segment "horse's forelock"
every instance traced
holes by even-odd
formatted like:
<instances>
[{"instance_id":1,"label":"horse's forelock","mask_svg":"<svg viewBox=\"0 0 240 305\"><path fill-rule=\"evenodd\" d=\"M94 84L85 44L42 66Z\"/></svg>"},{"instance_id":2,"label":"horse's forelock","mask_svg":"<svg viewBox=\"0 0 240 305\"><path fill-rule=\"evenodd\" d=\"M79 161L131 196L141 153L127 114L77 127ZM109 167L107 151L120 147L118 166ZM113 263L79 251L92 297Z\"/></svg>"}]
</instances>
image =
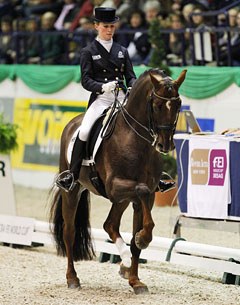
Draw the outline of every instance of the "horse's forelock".
<instances>
[{"instance_id":1,"label":"horse's forelock","mask_svg":"<svg viewBox=\"0 0 240 305\"><path fill-rule=\"evenodd\" d=\"M164 78L162 77L166 77L166 75L164 71L157 68L153 68L148 70L147 70L142 73L138 78L135 83L134 86L138 86L138 85L143 83L144 81L144 85L151 84L150 75L150 73L157 77L158 78L159 76L159 81L160 81Z\"/></svg>"},{"instance_id":2,"label":"horse's forelock","mask_svg":"<svg viewBox=\"0 0 240 305\"><path fill-rule=\"evenodd\" d=\"M159 83L164 79L164 83L165 81L165 80L170 84L168 85L172 84L172 78L167 75L164 70L162 70L158 68L152 68L143 72L138 78L134 84L132 91L138 90L140 86L141 87L143 87L148 91L151 87L152 89L152 82L150 77L150 73L155 76Z\"/></svg>"}]
</instances>

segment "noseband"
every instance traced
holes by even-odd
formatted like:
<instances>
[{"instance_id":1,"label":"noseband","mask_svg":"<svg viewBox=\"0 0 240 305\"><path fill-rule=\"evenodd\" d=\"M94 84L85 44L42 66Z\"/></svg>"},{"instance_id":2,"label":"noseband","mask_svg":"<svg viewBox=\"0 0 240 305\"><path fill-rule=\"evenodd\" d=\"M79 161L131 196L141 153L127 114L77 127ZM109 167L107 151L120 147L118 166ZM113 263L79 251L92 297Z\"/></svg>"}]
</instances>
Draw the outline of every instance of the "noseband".
<instances>
[{"instance_id":1,"label":"noseband","mask_svg":"<svg viewBox=\"0 0 240 305\"><path fill-rule=\"evenodd\" d=\"M153 96L154 96L165 101L173 101L180 100L179 94L177 97L173 97L167 98L159 95L153 90L150 96L150 103L148 104L149 106L148 116L149 120L149 124L154 132L154 133L158 133L159 131L164 130L175 132L179 114L180 108L178 112L177 111L177 116L174 124L162 125L160 125L156 126L153 117L153 103L154 101Z\"/></svg>"}]
</instances>

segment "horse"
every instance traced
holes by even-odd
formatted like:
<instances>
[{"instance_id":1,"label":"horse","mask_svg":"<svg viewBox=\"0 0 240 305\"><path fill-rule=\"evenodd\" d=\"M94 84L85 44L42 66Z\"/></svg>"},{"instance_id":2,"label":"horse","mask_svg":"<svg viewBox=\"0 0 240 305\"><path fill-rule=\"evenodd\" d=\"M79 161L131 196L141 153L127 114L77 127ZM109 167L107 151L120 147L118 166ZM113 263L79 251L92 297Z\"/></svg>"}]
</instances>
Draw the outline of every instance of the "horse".
<instances>
[{"instance_id":1,"label":"horse","mask_svg":"<svg viewBox=\"0 0 240 305\"><path fill-rule=\"evenodd\" d=\"M162 174L162 162L161 153L167 153L174 149L173 135L174 135L181 106L181 99L179 95L179 89L185 78L187 70L183 70L175 81L163 71L157 68L153 68L143 72L135 82L124 104L119 105L111 135L103 139L95 158L95 167L104 186L106 197L111 201L112 205L103 227L117 247L122 261L119 272L122 277L127 279L135 294L148 293L148 286L139 280L138 274L139 260L141 250L147 248L152 239L154 224L151 214L156 190ZM58 255L67 256L67 268L66 275L68 288L82 288L74 266L74 261L83 260L91 260L95 255L95 250L92 243L89 216L90 192L101 195L92 184L89 177L91 171L89 167L82 165L79 176L79 183L69 192L53 187L51 206L50 221L53 225L53 233L56 243ZM68 169L67 150L70 140L76 129L80 126L83 115L82 113L72 119L66 126L61 134L59 169L60 173ZM133 226L132 237L129 249L123 240L120 233L120 223L122 215L131 202L133 209Z\"/></svg>"}]
</instances>

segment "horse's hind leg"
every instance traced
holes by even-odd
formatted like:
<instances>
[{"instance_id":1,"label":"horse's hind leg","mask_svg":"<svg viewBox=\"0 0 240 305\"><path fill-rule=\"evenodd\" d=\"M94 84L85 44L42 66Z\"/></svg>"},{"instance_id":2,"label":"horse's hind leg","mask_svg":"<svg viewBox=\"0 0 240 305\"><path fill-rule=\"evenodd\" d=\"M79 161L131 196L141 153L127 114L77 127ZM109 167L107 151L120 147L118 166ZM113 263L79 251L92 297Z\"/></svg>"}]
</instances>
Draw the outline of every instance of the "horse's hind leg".
<instances>
[{"instance_id":1,"label":"horse's hind leg","mask_svg":"<svg viewBox=\"0 0 240 305\"><path fill-rule=\"evenodd\" d=\"M115 244L119 251L120 256L122 260L121 266L120 269L120 275L124 278L128 278L130 268L131 264L131 254L129 249L126 245L120 234L120 223L123 213L126 209L129 204L128 200L120 203L113 203L110 211L106 220L104 224L104 229L109 235L111 239Z\"/></svg>"},{"instance_id":2,"label":"horse's hind leg","mask_svg":"<svg viewBox=\"0 0 240 305\"><path fill-rule=\"evenodd\" d=\"M74 267L74 259L73 250L75 238L75 217L77 209L78 204L78 200L76 198L74 201L72 194L68 193L66 194L64 191L63 198L63 203L62 212L64 221L63 226L63 240L65 245L67 258L67 269L66 276L67 280L68 288L76 288L80 287L80 282ZM74 191L76 192L77 187L75 187Z\"/></svg>"}]
</instances>

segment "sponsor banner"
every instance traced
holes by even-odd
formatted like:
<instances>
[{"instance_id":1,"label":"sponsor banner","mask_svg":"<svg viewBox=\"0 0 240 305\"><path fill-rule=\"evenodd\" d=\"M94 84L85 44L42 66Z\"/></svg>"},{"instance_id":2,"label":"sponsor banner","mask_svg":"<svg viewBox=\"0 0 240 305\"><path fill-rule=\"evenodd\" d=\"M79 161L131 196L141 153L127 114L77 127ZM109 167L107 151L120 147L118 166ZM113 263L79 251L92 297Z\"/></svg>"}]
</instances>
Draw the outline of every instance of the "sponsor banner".
<instances>
[{"instance_id":1,"label":"sponsor banner","mask_svg":"<svg viewBox=\"0 0 240 305\"><path fill-rule=\"evenodd\" d=\"M188 197L188 216L211 218L226 218L228 215L228 205L231 201L230 189L229 166L229 141L221 137L214 136L214 138L205 136L201 137L197 136L191 136L189 140L188 187L187 193Z\"/></svg>"},{"instance_id":2,"label":"sponsor banner","mask_svg":"<svg viewBox=\"0 0 240 305\"><path fill-rule=\"evenodd\" d=\"M14 104L14 100L13 98L3 97L0 96L0 113L3 113L4 115L4 120L9 122L13 122L13 114Z\"/></svg>"},{"instance_id":3,"label":"sponsor banner","mask_svg":"<svg viewBox=\"0 0 240 305\"><path fill-rule=\"evenodd\" d=\"M14 168L38 170L53 171L55 172L58 167L60 146L60 139L63 129L72 118L85 111L87 105L86 101L67 101L53 99L31 98L15 98L14 122L18 124L18 143L19 147L17 151L12 154L12 165Z\"/></svg>"},{"instance_id":4,"label":"sponsor banner","mask_svg":"<svg viewBox=\"0 0 240 305\"><path fill-rule=\"evenodd\" d=\"M2 215L0 215L0 241L3 242L7 243L25 245L30 246L32 242L32 237L34 229L34 219L31 218L21 217Z\"/></svg>"}]
</instances>

